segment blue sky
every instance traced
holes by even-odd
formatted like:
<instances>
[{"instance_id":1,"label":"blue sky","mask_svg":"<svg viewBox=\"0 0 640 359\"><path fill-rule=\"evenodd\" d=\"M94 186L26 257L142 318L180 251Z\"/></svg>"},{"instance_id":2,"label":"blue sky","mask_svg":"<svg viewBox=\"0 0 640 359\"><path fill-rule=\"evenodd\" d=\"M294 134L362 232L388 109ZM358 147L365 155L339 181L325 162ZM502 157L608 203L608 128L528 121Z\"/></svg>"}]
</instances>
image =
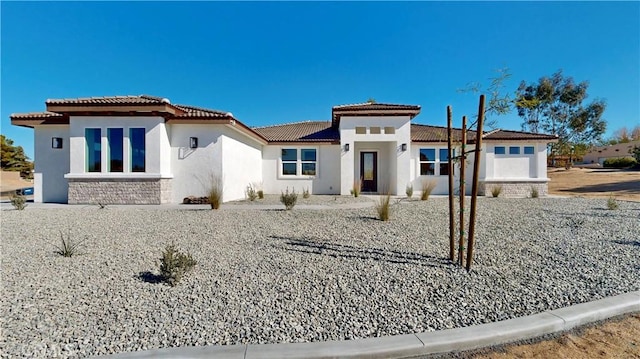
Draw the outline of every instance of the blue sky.
<instances>
[{"instance_id":1,"label":"blue sky","mask_svg":"<svg viewBox=\"0 0 640 359\"><path fill-rule=\"evenodd\" d=\"M477 96L456 91L471 82L487 84L497 69L508 67L512 75L504 91L514 93L521 80L532 82L559 69L578 81L589 80L589 99L606 98L607 137L620 127L640 124L640 2L451 2L352 2L348 3L322 2L64 2L50 3L1 1L1 132L25 148L27 154L33 158L33 130L10 125L9 114L44 110L46 98L149 94L168 98L173 102L229 111L250 127L307 120L328 120L333 105L362 102L370 98L385 102L422 105L422 112L413 122L446 126L446 105L452 105L457 126L462 115L474 116L477 109ZM498 119L498 128L520 129L521 120L515 111Z\"/></svg>"}]
</instances>

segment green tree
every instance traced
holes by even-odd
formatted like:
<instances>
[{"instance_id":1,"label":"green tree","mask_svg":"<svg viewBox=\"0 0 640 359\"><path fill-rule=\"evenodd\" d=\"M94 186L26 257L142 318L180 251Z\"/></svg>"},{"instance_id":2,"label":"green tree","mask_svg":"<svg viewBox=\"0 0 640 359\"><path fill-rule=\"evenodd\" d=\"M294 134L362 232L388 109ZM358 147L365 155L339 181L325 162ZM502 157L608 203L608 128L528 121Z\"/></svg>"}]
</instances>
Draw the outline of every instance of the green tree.
<instances>
[{"instance_id":1,"label":"green tree","mask_svg":"<svg viewBox=\"0 0 640 359\"><path fill-rule=\"evenodd\" d=\"M14 146L14 141L2 135L0 135L0 144L1 150L0 165L2 170L11 171L19 171L22 177L30 178L32 174L33 164L25 154L24 149L20 146Z\"/></svg>"},{"instance_id":2,"label":"green tree","mask_svg":"<svg viewBox=\"0 0 640 359\"><path fill-rule=\"evenodd\" d=\"M505 83L512 75L507 67L501 69L497 69L494 77L489 78L490 82L488 86L484 89L481 83L475 82L469 83L464 89L458 89L458 92L467 93L471 93L476 95L485 94L487 101L485 105L484 116L484 124L485 128L496 128L497 124L496 118L501 115L505 115L511 112L513 100L508 92L504 92ZM470 129L475 126L477 122L477 114L474 120L469 126Z\"/></svg>"},{"instance_id":3,"label":"green tree","mask_svg":"<svg viewBox=\"0 0 640 359\"><path fill-rule=\"evenodd\" d=\"M587 97L588 82L575 83L574 78L563 76L561 69L549 77L542 77L535 83L528 84L522 81L516 92L515 106L519 115L523 120L522 127L524 131L530 131L536 133L544 132L558 135L559 142L551 145L551 155L566 154L566 150L577 144L591 144L600 140L606 129L606 122L602 117L606 107L606 102L598 98L587 105L582 104Z\"/></svg>"}]
</instances>

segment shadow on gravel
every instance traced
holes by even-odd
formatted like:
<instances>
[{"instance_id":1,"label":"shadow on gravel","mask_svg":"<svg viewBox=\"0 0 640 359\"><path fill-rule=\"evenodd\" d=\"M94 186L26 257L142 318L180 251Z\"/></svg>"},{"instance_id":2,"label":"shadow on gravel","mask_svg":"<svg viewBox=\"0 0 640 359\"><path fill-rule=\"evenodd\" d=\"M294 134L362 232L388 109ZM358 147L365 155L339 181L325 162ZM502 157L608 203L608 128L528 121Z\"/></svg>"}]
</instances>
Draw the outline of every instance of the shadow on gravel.
<instances>
[{"instance_id":1,"label":"shadow on gravel","mask_svg":"<svg viewBox=\"0 0 640 359\"><path fill-rule=\"evenodd\" d=\"M613 243L625 245L637 246L640 247L640 241L638 240L614 240Z\"/></svg>"},{"instance_id":2,"label":"shadow on gravel","mask_svg":"<svg viewBox=\"0 0 640 359\"><path fill-rule=\"evenodd\" d=\"M450 267L454 264L447 259L423 254L375 248L359 247L348 245L326 242L276 236L270 236L270 238L284 241L284 245L274 245L274 246L285 250L303 253L327 256L336 258L338 257L350 259L365 259L383 261L396 264L411 264L432 267Z\"/></svg>"},{"instance_id":3,"label":"shadow on gravel","mask_svg":"<svg viewBox=\"0 0 640 359\"><path fill-rule=\"evenodd\" d=\"M147 271L143 271L145 272L141 272L135 277L138 279L144 282L150 283L153 284L161 283L163 280L162 276L154 274L154 273Z\"/></svg>"}]
</instances>

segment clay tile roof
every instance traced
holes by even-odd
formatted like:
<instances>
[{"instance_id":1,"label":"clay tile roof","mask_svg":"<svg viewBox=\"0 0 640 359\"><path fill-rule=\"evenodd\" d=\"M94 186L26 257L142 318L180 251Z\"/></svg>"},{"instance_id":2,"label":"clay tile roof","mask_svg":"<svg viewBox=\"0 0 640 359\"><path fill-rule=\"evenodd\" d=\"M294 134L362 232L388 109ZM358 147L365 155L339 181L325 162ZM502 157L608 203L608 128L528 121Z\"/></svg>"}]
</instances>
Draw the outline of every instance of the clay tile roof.
<instances>
[{"instance_id":1,"label":"clay tile roof","mask_svg":"<svg viewBox=\"0 0 640 359\"><path fill-rule=\"evenodd\" d=\"M389 104L390 103L373 103L367 102L365 103L352 104L338 105L333 107L333 110L351 110L355 111L362 110L415 110L419 111L421 106L415 105Z\"/></svg>"},{"instance_id":2,"label":"clay tile roof","mask_svg":"<svg viewBox=\"0 0 640 359\"><path fill-rule=\"evenodd\" d=\"M486 140L557 140L559 136L555 135L542 134L536 133L526 132L507 130L500 130L500 129L485 134L483 138Z\"/></svg>"},{"instance_id":3,"label":"clay tile roof","mask_svg":"<svg viewBox=\"0 0 640 359\"><path fill-rule=\"evenodd\" d=\"M338 128L332 126L331 122L325 121L306 121L304 122L292 123L288 124L253 128L254 131L261 135L269 142L338 142L340 137Z\"/></svg>"},{"instance_id":4,"label":"clay tile roof","mask_svg":"<svg viewBox=\"0 0 640 359\"><path fill-rule=\"evenodd\" d=\"M117 105L121 104L132 105L140 105L169 103L169 100L158 97L146 95L139 95L137 96L116 96L94 97L83 98L61 99L50 99L46 100L46 104L57 105Z\"/></svg>"},{"instance_id":5,"label":"clay tile roof","mask_svg":"<svg viewBox=\"0 0 640 359\"><path fill-rule=\"evenodd\" d=\"M53 118L63 118L64 116L63 114L47 111L43 111L45 112L41 112L19 113L14 113L9 116L13 119L30 119Z\"/></svg>"},{"instance_id":6,"label":"clay tile roof","mask_svg":"<svg viewBox=\"0 0 640 359\"><path fill-rule=\"evenodd\" d=\"M176 118L224 118L233 117L231 113L222 111L203 108L194 106L184 105L175 104L174 106L186 112L180 115L176 116Z\"/></svg>"},{"instance_id":7,"label":"clay tile roof","mask_svg":"<svg viewBox=\"0 0 640 359\"><path fill-rule=\"evenodd\" d=\"M447 128L445 127L427 125L417 124L411 124L411 140L415 142L447 142ZM454 128L452 131L453 138L457 141L461 138L461 129ZM467 138L469 142L470 142L475 140L476 132L474 131L467 131Z\"/></svg>"}]
</instances>

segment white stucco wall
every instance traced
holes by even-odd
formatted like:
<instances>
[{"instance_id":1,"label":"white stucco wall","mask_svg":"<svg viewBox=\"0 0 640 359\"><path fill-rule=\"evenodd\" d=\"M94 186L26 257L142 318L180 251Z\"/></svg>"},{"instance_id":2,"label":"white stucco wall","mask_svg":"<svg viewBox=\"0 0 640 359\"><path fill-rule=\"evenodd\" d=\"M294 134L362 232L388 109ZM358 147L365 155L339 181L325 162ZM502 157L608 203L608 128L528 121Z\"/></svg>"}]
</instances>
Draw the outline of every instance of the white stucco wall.
<instances>
[{"instance_id":1,"label":"white stucco wall","mask_svg":"<svg viewBox=\"0 0 640 359\"><path fill-rule=\"evenodd\" d=\"M378 149L378 191L388 189L391 194L403 194L411 171L410 134L410 116L343 116L340 121L341 150L340 173L340 194L349 195L353 186L354 179L358 178L360 169L359 164L361 151L372 149ZM366 127L366 134L356 134L356 127ZM375 134L371 133L371 127L379 127L381 134ZM385 127L392 127L394 133L385 133ZM401 151L402 144L407 144L407 151ZM350 151L345 151L345 147L348 143Z\"/></svg>"},{"instance_id":2,"label":"white stucco wall","mask_svg":"<svg viewBox=\"0 0 640 359\"><path fill-rule=\"evenodd\" d=\"M34 159L35 163L34 174L34 202L53 202L66 203L68 194L68 182L63 176L69 172L70 160L70 148L69 125L47 125L34 127ZM63 139L63 145L62 149L56 149L52 148L52 137L59 137Z\"/></svg>"},{"instance_id":3,"label":"white stucco wall","mask_svg":"<svg viewBox=\"0 0 640 359\"><path fill-rule=\"evenodd\" d=\"M171 166L173 174L172 185L172 202L181 203L184 197L191 196L205 196L210 178L215 175L222 176L222 125L186 124L174 124L169 126L171 148L170 152ZM189 137L198 137L198 148L193 149L189 148Z\"/></svg>"},{"instance_id":4,"label":"white stucco wall","mask_svg":"<svg viewBox=\"0 0 640 359\"><path fill-rule=\"evenodd\" d=\"M119 116L109 117L93 116L89 117L79 116L70 116L70 176L75 178L84 177L92 178L107 177L155 177L170 178L171 171L165 156L169 153L168 136L163 117L133 117ZM87 173L85 166L85 128L100 128L102 140L101 159L102 164L100 173ZM107 128L122 128L124 140L123 158L124 166L124 173L108 173ZM130 157L129 128L145 128L145 173L130 172Z\"/></svg>"},{"instance_id":5,"label":"white stucco wall","mask_svg":"<svg viewBox=\"0 0 640 359\"><path fill-rule=\"evenodd\" d=\"M512 180L543 179L547 179L546 168L546 143L530 142L495 142L491 141L486 143L486 174L485 178L488 180L499 179ZM513 146L520 147L520 154L509 154L509 147ZM534 146L534 154L524 154L524 146ZM501 146L505 147L505 154L495 154L495 146Z\"/></svg>"},{"instance_id":6,"label":"white stucco wall","mask_svg":"<svg viewBox=\"0 0 640 359\"><path fill-rule=\"evenodd\" d=\"M339 145L320 144L320 145L309 144L305 145L295 144L289 145L267 145L263 147L262 159L262 172L263 188L265 193L274 194L279 194L288 188L299 193L304 189L308 189L313 194L340 194L340 163L341 149ZM304 176L294 177L281 175L281 148L313 148L317 149L317 175L312 177L308 176Z\"/></svg>"},{"instance_id":7,"label":"white stucco wall","mask_svg":"<svg viewBox=\"0 0 640 359\"><path fill-rule=\"evenodd\" d=\"M170 159L173 174L172 187L172 202L181 203L186 196L206 196L211 176L218 176L223 182L223 201L235 200L244 198L246 188L249 183L259 183L262 179L262 164L261 143L222 124L171 124L169 128L171 146ZM194 149L189 148L189 137L198 137L198 148Z\"/></svg>"},{"instance_id":8,"label":"white stucco wall","mask_svg":"<svg viewBox=\"0 0 640 359\"><path fill-rule=\"evenodd\" d=\"M242 199L246 197L245 193L248 185L262 183L262 145L244 135L237 133L227 127L223 130L222 143L222 172L224 180L224 192L223 201L228 201Z\"/></svg>"}]
</instances>

